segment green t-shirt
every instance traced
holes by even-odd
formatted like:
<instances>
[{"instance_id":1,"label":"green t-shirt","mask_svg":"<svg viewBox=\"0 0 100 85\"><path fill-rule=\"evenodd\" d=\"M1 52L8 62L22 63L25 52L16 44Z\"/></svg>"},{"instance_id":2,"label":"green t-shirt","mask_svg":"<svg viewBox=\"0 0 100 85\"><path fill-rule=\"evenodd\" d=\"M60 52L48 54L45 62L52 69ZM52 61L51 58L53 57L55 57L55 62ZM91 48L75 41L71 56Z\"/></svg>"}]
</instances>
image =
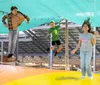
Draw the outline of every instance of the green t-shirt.
<instances>
[{"instance_id":1,"label":"green t-shirt","mask_svg":"<svg viewBox=\"0 0 100 85\"><path fill-rule=\"evenodd\" d=\"M55 26L54 28L50 28L48 31L48 33L52 33L52 41L56 41L59 40L59 34L58 30L60 26Z\"/></svg>"}]
</instances>

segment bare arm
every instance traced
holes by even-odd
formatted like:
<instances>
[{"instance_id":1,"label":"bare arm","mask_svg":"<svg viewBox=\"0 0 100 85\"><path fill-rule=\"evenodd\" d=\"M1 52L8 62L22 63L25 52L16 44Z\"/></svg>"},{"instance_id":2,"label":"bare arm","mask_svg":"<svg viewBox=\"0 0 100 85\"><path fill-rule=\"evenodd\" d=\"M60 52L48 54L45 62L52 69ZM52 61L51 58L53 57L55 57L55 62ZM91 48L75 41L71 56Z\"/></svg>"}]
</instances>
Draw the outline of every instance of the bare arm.
<instances>
[{"instance_id":1,"label":"bare arm","mask_svg":"<svg viewBox=\"0 0 100 85\"><path fill-rule=\"evenodd\" d=\"M80 48L81 44L81 40L80 39L77 46L74 50L76 51Z\"/></svg>"},{"instance_id":2,"label":"bare arm","mask_svg":"<svg viewBox=\"0 0 100 85\"><path fill-rule=\"evenodd\" d=\"M80 48L81 44L81 40L79 40L78 44L74 50L72 50L71 54L75 54L76 51Z\"/></svg>"},{"instance_id":3,"label":"bare arm","mask_svg":"<svg viewBox=\"0 0 100 85\"><path fill-rule=\"evenodd\" d=\"M95 33L93 39L92 37L91 41L94 46L96 44L96 40L97 34Z\"/></svg>"},{"instance_id":4,"label":"bare arm","mask_svg":"<svg viewBox=\"0 0 100 85\"><path fill-rule=\"evenodd\" d=\"M62 29L60 22L59 22L57 26L60 28L58 29Z\"/></svg>"},{"instance_id":5,"label":"bare arm","mask_svg":"<svg viewBox=\"0 0 100 85\"><path fill-rule=\"evenodd\" d=\"M49 37L52 32L51 27L48 31L48 33L46 37Z\"/></svg>"},{"instance_id":6,"label":"bare arm","mask_svg":"<svg viewBox=\"0 0 100 85\"><path fill-rule=\"evenodd\" d=\"M18 12L19 19L18 22L18 26L20 26L22 22L26 19L28 24L30 20L30 18L29 17L19 11Z\"/></svg>"},{"instance_id":7,"label":"bare arm","mask_svg":"<svg viewBox=\"0 0 100 85\"><path fill-rule=\"evenodd\" d=\"M49 37L51 33L48 33L46 37L47 39Z\"/></svg>"},{"instance_id":8,"label":"bare arm","mask_svg":"<svg viewBox=\"0 0 100 85\"><path fill-rule=\"evenodd\" d=\"M21 14L22 14L27 21L29 22L30 20L30 18L26 15L19 11L17 12Z\"/></svg>"}]
</instances>

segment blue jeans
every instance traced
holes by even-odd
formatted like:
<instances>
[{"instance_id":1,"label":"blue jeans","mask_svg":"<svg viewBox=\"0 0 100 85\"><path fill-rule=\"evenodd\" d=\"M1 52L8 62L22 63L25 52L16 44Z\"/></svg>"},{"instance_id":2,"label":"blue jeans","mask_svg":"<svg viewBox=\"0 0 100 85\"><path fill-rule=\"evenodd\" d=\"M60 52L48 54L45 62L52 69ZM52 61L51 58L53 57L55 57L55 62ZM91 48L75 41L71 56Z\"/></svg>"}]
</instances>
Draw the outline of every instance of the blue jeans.
<instances>
[{"instance_id":1,"label":"blue jeans","mask_svg":"<svg viewBox=\"0 0 100 85\"><path fill-rule=\"evenodd\" d=\"M92 76L91 67L91 63L92 53L92 49L89 51L80 51L80 60L82 73L82 76L85 76L86 75L86 71L88 75L90 78Z\"/></svg>"},{"instance_id":2,"label":"blue jeans","mask_svg":"<svg viewBox=\"0 0 100 85\"><path fill-rule=\"evenodd\" d=\"M18 34L17 30L9 30L9 41L8 50L8 54L14 54L16 47L16 43L18 38Z\"/></svg>"}]
</instances>

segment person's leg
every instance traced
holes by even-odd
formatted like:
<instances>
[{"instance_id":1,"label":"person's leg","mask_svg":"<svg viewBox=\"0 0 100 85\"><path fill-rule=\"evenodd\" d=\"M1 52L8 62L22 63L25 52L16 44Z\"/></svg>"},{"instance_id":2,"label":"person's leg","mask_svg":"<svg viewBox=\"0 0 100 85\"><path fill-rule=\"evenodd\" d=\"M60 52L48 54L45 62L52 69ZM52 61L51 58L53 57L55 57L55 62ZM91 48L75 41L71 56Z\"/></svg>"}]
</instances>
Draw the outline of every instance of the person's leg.
<instances>
[{"instance_id":1,"label":"person's leg","mask_svg":"<svg viewBox=\"0 0 100 85\"><path fill-rule=\"evenodd\" d=\"M57 54L58 53L62 50L62 46L60 40L57 40L56 43L58 47L58 48L55 53L55 57Z\"/></svg>"},{"instance_id":2,"label":"person's leg","mask_svg":"<svg viewBox=\"0 0 100 85\"><path fill-rule=\"evenodd\" d=\"M12 30L9 30L9 34L8 35L9 39L8 50L8 58L12 57L12 53L11 52L12 48L12 44L13 32Z\"/></svg>"},{"instance_id":3,"label":"person's leg","mask_svg":"<svg viewBox=\"0 0 100 85\"><path fill-rule=\"evenodd\" d=\"M86 59L86 55L85 52L80 52L80 65L82 72L82 77L84 78L86 75L86 67L85 63Z\"/></svg>"},{"instance_id":4,"label":"person's leg","mask_svg":"<svg viewBox=\"0 0 100 85\"><path fill-rule=\"evenodd\" d=\"M12 31L12 36L11 43L12 41L11 46L10 54L7 56L9 56L11 57L7 60L10 62L17 60L15 59L17 58L13 56L15 51L17 38L17 31Z\"/></svg>"},{"instance_id":5,"label":"person's leg","mask_svg":"<svg viewBox=\"0 0 100 85\"><path fill-rule=\"evenodd\" d=\"M57 53L61 51L62 49L62 45L58 45Z\"/></svg>"},{"instance_id":6,"label":"person's leg","mask_svg":"<svg viewBox=\"0 0 100 85\"><path fill-rule=\"evenodd\" d=\"M16 47L16 45L18 37L18 32L17 31L13 31L13 35L12 44L12 48L11 53L14 54Z\"/></svg>"},{"instance_id":7,"label":"person's leg","mask_svg":"<svg viewBox=\"0 0 100 85\"><path fill-rule=\"evenodd\" d=\"M91 66L92 53L92 50L90 50L90 51L86 53L86 70L89 77L92 77Z\"/></svg>"},{"instance_id":8,"label":"person's leg","mask_svg":"<svg viewBox=\"0 0 100 85\"><path fill-rule=\"evenodd\" d=\"M55 48L55 41L52 41L52 47L49 49L54 50Z\"/></svg>"},{"instance_id":9,"label":"person's leg","mask_svg":"<svg viewBox=\"0 0 100 85\"><path fill-rule=\"evenodd\" d=\"M55 43L57 42L53 41L52 42L52 47L46 49L49 53L50 50L54 50L55 48Z\"/></svg>"},{"instance_id":10,"label":"person's leg","mask_svg":"<svg viewBox=\"0 0 100 85\"><path fill-rule=\"evenodd\" d=\"M60 52L62 50L62 46L60 40L57 40L56 43L58 47L57 52Z\"/></svg>"}]
</instances>

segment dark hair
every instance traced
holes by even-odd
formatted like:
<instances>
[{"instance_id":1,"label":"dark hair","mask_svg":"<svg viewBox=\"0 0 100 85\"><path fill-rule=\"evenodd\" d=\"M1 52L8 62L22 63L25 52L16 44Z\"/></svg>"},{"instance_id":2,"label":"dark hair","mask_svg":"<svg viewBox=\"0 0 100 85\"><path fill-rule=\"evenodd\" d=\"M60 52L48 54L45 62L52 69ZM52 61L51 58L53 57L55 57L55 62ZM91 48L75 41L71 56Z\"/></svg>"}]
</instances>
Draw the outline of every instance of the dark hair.
<instances>
[{"instance_id":1,"label":"dark hair","mask_svg":"<svg viewBox=\"0 0 100 85\"><path fill-rule=\"evenodd\" d=\"M11 9L12 12L14 9L19 9L15 6L12 6Z\"/></svg>"},{"instance_id":2,"label":"dark hair","mask_svg":"<svg viewBox=\"0 0 100 85\"><path fill-rule=\"evenodd\" d=\"M91 30L91 27L90 18L89 18L83 22L82 27L82 29L85 24L87 25L89 29L88 32L94 34L94 31Z\"/></svg>"}]
</instances>

